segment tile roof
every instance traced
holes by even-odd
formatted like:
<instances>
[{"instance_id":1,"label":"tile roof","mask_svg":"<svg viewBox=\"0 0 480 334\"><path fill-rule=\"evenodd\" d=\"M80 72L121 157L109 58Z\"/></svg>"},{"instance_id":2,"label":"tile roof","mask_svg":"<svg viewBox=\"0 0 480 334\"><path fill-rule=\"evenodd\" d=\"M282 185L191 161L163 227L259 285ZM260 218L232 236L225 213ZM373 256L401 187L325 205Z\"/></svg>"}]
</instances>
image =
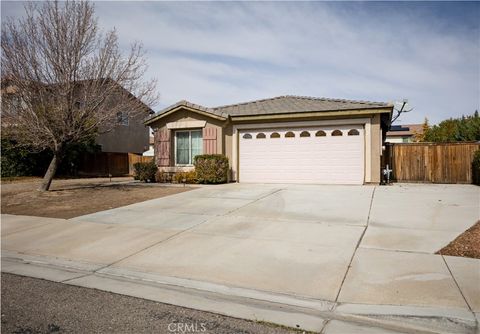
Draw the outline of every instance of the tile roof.
<instances>
[{"instance_id":1,"label":"tile roof","mask_svg":"<svg viewBox=\"0 0 480 334\"><path fill-rule=\"evenodd\" d=\"M167 112L181 106L185 106L215 115L224 118L240 116L248 116L308 112L337 111L359 109L391 108L392 104L381 102L358 101L339 99L320 98L301 96L286 95L277 97L246 102L209 108L183 100L176 103L161 110L147 120L147 123Z\"/></svg>"},{"instance_id":2,"label":"tile roof","mask_svg":"<svg viewBox=\"0 0 480 334\"><path fill-rule=\"evenodd\" d=\"M231 116L257 115L272 114L294 113L299 112L332 111L359 109L366 109L391 107L390 104L382 102L356 101L340 99L317 98L313 97L285 95L273 98L265 99L242 103L222 106L212 109L221 111Z\"/></svg>"}]
</instances>

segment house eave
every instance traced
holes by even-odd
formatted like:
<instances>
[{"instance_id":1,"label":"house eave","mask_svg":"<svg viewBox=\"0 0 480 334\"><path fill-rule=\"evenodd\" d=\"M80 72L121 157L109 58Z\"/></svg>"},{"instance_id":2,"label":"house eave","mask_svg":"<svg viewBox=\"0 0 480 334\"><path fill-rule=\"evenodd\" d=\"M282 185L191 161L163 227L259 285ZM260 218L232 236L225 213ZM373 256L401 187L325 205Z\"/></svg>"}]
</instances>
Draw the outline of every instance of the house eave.
<instances>
[{"instance_id":1,"label":"house eave","mask_svg":"<svg viewBox=\"0 0 480 334\"><path fill-rule=\"evenodd\" d=\"M305 112L290 113L278 114L263 114L259 115L237 116L231 116L232 122L239 121L246 121L269 120L287 120L305 118L320 118L336 116L362 116L374 114L386 114L391 113L391 108L386 108L364 109L345 110L337 111L327 111Z\"/></svg>"},{"instance_id":2,"label":"house eave","mask_svg":"<svg viewBox=\"0 0 480 334\"><path fill-rule=\"evenodd\" d=\"M183 109L183 110L187 110L205 116L215 119L224 121L228 119L227 118L204 111L186 106L182 105L181 105L174 108L154 117L146 120L144 123L145 125L149 125L159 120L164 117Z\"/></svg>"}]
</instances>

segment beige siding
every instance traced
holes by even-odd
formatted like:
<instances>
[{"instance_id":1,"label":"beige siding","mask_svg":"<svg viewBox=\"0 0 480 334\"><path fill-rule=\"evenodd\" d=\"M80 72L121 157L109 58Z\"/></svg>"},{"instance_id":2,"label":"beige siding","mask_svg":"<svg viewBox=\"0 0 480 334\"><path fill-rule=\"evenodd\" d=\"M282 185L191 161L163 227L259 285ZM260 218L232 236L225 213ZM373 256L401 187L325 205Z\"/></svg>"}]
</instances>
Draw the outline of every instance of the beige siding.
<instances>
[{"instance_id":1,"label":"beige siding","mask_svg":"<svg viewBox=\"0 0 480 334\"><path fill-rule=\"evenodd\" d=\"M180 110L178 111L158 120L150 125L154 129L158 129L160 130L167 129L167 123L176 122L201 121L206 121L206 128L216 128L217 132L217 152L220 153L225 154L225 150L222 144L224 140L223 139L224 134L223 133L222 128L225 124L225 122L203 115L187 110ZM175 166L174 149L174 137L172 132L171 148L170 151L171 153L170 166ZM173 132L176 130L170 130Z\"/></svg>"},{"instance_id":2,"label":"beige siding","mask_svg":"<svg viewBox=\"0 0 480 334\"><path fill-rule=\"evenodd\" d=\"M371 183L379 183L380 181L381 158L382 150L382 135L380 123L380 115L377 114L372 117L371 124Z\"/></svg>"}]
</instances>

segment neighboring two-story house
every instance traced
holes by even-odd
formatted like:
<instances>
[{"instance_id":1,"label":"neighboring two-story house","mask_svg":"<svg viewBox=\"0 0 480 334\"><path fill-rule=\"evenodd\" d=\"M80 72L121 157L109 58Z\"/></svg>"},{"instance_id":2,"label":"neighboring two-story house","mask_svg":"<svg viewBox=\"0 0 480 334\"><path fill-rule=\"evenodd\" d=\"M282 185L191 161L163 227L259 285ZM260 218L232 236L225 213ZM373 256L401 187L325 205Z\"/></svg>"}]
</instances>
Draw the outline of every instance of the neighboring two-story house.
<instances>
[{"instance_id":1,"label":"neighboring two-story house","mask_svg":"<svg viewBox=\"0 0 480 334\"><path fill-rule=\"evenodd\" d=\"M79 161L79 165L75 168L80 174L96 176L107 175L124 175L129 174L129 154L141 155L148 150L150 145L149 141L150 133L149 127L144 125L145 119L155 112L139 100L142 105L143 112L132 115L125 113L117 113L116 118L116 125L111 131L100 134L94 139L99 148L99 152L83 154ZM2 80L2 98L14 98L17 90L14 86L8 84L8 80ZM9 126L2 122L2 126ZM124 89L120 85L120 89Z\"/></svg>"}]
</instances>

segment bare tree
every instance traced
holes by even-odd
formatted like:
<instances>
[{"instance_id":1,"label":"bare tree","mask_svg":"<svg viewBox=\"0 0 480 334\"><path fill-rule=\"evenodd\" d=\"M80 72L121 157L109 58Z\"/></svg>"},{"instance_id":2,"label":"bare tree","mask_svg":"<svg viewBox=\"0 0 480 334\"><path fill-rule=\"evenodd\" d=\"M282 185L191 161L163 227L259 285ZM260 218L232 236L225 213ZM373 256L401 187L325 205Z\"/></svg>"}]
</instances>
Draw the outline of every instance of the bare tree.
<instances>
[{"instance_id":1,"label":"bare tree","mask_svg":"<svg viewBox=\"0 0 480 334\"><path fill-rule=\"evenodd\" d=\"M9 19L2 24L1 42L2 52L2 87L8 85L8 89L1 90L11 94L2 94L2 131L19 145L38 150L50 149L54 154L39 190L47 191L64 154L66 144L85 141L101 133L109 132L117 125L117 115L134 117L156 102L158 97L155 91L156 84L155 80L143 80L147 67L144 51L140 43L134 43L127 54L122 54L115 29L104 34L99 31L97 20L94 15L94 6L89 2L83 1L29 3L25 6L26 14L23 18L15 20Z\"/></svg>"}]
</instances>

